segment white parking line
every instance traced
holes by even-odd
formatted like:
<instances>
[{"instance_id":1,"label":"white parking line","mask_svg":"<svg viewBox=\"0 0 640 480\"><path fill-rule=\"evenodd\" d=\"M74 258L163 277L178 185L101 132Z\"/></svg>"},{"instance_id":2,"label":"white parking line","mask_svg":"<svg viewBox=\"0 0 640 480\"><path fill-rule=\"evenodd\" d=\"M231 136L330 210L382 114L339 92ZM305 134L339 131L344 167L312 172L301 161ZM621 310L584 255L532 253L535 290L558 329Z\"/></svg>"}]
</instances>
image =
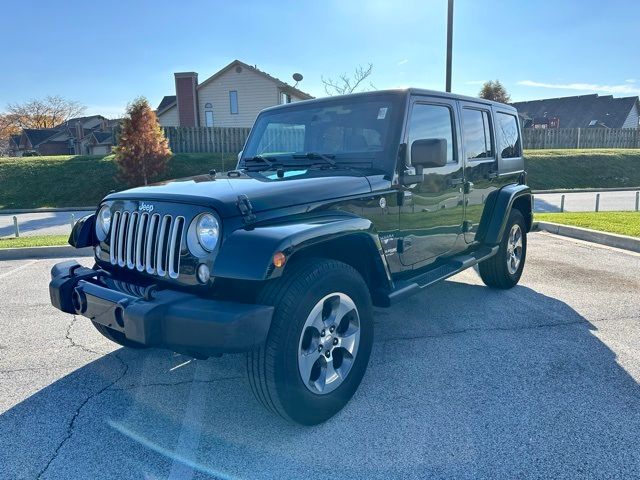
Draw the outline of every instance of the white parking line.
<instances>
[{"instance_id":1,"label":"white parking line","mask_svg":"<svg viewBox=\"0 0 640 480\"><path fill-rule=\"evenodd\" d=\"M168 480L188 480L192 478L195 472L191 464L191 462L196 463L201 434L201 427L204 420L208 385L205 383L209 376L208 372L204 370L202 362L196 362L194 373L194 381L191 386L188 400L183 419L180 433L176 447L174 451L173 460ZM182 459L190 459L190 462L186 464Z\"/></svg>"},{"instance_id":2,"label":"white parking line","mask_svg":"<svg viewBox=\"0 0 640 480\"><path fill-rule=\"evenodd\" d=\"M7 277L32 265L38 262L39 260L35 259L37 260L32 260L17 267L7 272L0 274L0 279L6 278Z\"/></svg>"}]
</instances>

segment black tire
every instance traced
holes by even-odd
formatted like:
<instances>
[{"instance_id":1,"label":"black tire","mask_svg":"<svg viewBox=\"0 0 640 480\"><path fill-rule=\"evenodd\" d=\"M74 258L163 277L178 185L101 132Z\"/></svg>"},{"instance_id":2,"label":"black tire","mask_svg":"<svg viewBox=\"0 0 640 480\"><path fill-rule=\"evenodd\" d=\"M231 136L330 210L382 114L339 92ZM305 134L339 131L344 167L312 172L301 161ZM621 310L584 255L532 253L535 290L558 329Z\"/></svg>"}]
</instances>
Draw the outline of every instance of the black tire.
<instances>
[{"instance_id":1,"label":"black tire","mask_svg":"<svg viewBox=\"0 0 640 480\"><path fill-rule=\"evenodd\" d=\"M492 288L503 289L508 289L514 287L519 281L523 271L526 259L527 245L526 225L524 217L520 211L516 209L512 209L510 213L503 237L500 243L497 254L479 264L479 271L482 281L488 286ZM510 233L514 225L518 225L520 229L522 241L522 248L519 265L514 272L509 272L508 261L510 255L509 248L509 241Z\"/></svg>"},{"instance_id":2,"label":"black tire","mask_svg":"<svg viewBox=\"0 0 640 480\"><path fill-rule=\"evenodd\" d=\"M93 321L90 323L92 323L96 330L109 340L122 346L127 348L138 349L144 349L149 347L144 345L127 339L124 334L118 331L109 328L103 325Z\"/></svg>"},{"instance_id":3,"label":"black tire","mask_svg":"<svg viewBox=\"0 0 640 480\"><path fill-rule=\"evenodd\" d=\"M281 278L268 282L258 296L257 303L276 306L267 340L264 346L247 354L247 374L254 395L264 407L288 420L305 425L314 425L324 422L343 408L355 393L365 373L373 344L373 325L371 299L367 286L360 274L352 267L339 261L323 259L308 259L292 265ZM304 382L299 371L298 362L299 344L304 326L311 311L321 300L335 292L347 295L356 306L360 329L360 337L358 349L350 369L337 388L327 394L314 393Z\"/></svg>"}]
</instances>

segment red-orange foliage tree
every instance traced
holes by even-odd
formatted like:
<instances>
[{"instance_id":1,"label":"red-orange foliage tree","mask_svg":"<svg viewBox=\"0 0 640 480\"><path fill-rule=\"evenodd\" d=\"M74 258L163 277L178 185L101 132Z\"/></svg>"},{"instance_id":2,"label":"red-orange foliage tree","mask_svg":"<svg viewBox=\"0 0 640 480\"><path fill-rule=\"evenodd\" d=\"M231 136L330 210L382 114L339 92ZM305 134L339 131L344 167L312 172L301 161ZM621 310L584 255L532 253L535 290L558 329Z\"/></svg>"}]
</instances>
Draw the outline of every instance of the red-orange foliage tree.
<instances>
[{"instance_id":1,"label":"red-orange foliage tree","mask_svg":"<svg viewBox=\"0 0 640 480\"><path fill-rule=\"evenodd\" d=\"M139 97L128 105L126 115L122 122L118 145L115 149L115 159L118 166L120 179L131 185L147 184L152 179L160 175L166 170L168 161L172 154L155 114L144 97Z\"/></svg>"}]
</instances>

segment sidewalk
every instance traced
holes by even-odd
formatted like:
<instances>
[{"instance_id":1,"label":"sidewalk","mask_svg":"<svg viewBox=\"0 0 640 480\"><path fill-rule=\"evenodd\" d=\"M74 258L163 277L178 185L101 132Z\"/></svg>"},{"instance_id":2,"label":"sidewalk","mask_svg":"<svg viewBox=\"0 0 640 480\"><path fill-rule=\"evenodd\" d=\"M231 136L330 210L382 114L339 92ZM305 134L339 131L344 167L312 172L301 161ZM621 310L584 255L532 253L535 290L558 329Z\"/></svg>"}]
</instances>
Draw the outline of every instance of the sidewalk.
<instances>
[{"instance_id":1,"label":"sidewalk","mask_svg":"<svg viewBox=\"0 0 640 480\"><path fill-rule=\"evenodd\" d=\"M8 214L4 213L0 214L0 237L15 236L15 231L13 217L17 218L21 236L38 235L68 235L71 231L71 219L77 220L89 214L94 211L78 210L72 211L34 212L15 214Z\"/></svg>"}]
</instances>

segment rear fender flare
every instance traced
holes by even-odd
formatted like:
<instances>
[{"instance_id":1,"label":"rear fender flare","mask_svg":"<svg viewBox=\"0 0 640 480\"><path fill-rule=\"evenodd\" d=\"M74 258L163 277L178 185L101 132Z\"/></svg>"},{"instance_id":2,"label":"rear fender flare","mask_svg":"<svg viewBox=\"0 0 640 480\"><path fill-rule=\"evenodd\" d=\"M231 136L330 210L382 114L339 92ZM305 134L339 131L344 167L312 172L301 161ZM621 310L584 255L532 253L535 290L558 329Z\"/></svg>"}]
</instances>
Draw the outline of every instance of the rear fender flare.
<instances>
[{"instance_id":1,"label":"rear fender flare","mask_svg":"<svg viewBox=\"0 0 640 480\"><path fill-rule=\"evenodd\" d=\"M508 185L499 190L493 192L488 196L478 231L477 239L486 244L493 245L500 243L504 233L511 210L515 207L521 210L525 218L527 231L530 231L532 223L532 205L533 197L531 193L531 189L525 185L514 184Z\"/></svg>"}]
</instances>

